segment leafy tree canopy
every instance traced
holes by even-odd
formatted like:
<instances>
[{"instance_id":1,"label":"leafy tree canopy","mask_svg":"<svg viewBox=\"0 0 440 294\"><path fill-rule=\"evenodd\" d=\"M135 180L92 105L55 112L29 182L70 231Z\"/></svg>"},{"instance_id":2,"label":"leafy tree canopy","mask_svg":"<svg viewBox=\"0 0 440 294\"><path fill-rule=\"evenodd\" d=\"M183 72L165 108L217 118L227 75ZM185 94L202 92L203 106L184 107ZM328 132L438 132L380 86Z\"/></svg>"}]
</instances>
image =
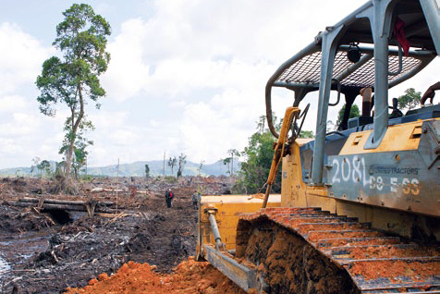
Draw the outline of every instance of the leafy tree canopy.
<instances>
[{"instance_id":1,"label":"leafy tree canopy","mask_svg":"<svg viewBox=\"0 0 440 294\"><path fill-rule=\"evenodd\" d=\"M51 166L49 161L47 160L42 160L37 166L37 167L40 171L40 176L42 176L41 172L44 171L47 177L48 176L49 176L51 172Z\"/></svg>"},{"instance_id":2,"label":"leafy tree canopy","mask_svg":"<svg viewBox=\"0 0 440 294\"><path fill-rule=\"evenodd\" d=\"M303 138L314 138L314 134L313 131L309 130L301 130L300 136L298 137Z\"/></svg>"},{"instance_id":3,"label":"leafy tree canopy","mask_svg":"<svg viewBox=\"0 0 440 294\"><path fill-rule=\"evenodd\" d=\"M355 104L353 104L350 110L349 119L352 118L361 116L360 115L360 111L359 107ZM344 104L338 113L338 117L336 125L338 127L343 120L346 104Z\"/></svg>"},{"instance_id":4,"label":"leafy tree canopy","mask_svg":"<svg viewBox=\"0 0 440 294\"><path fill-rule=\"evenodd\" d=\"M244 160L241 164L241 169L239 173L240 177L237 182L236 189L241 193L255 193L260 192L267 180L269 174L274 152L273 147L275 140L268 128L264 126L265 117L262 115L257 123L257 132L250 137L248 145L241 154L241 155ZM277 177L274 185L271 189L276 193L281 191L281 177L280 173L277 173ZM278 129L281 127L281 123L277 124L275 123ZM278 121L274 115L274 122Z\"/></svg>"},{"instance_id":5,"label":"leafy tree canopy","mask_svg":"<svg viewBox=\"0 0 440 294\"><path fill-rule=\"evenodd\" d=\"M397 98L398 102L398 108L402 110L402 109L406 109L410 110L420 106L421 92L415 91L415 89L414 88L410 88L406 90L405 89L405 94L400 96Z\"/></svg>"}]
</instances>

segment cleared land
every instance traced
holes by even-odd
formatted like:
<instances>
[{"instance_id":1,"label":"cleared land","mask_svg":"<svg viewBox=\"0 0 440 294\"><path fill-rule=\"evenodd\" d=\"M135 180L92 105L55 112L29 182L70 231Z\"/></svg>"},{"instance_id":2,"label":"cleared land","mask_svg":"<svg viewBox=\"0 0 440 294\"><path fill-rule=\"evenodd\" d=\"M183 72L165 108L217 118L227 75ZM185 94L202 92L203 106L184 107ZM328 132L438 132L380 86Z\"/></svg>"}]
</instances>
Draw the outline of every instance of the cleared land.
<instances>
[{"instance_id":1,"label":"cleared land","mask_svg":"<svg viewBox=\"0 0 440 294\"><path fill-rule=\"evenodd\" d=\"M118 178L96 179L82 186L80 196L68 196L52 192L56 184L49 180L17 178L0 178L0 195L2 202L0 206L0 293L96 293L243 293L240 289L207 263L196 263L192 257L195 253L197 212L192 206L191 196L195 188L202 189L204 194L220 194L228 192L229 184L226 178L193 178L181 178L176 182L150 181L140 178ZM64 203L80 205L78 201L91 204L96 208L92 217L85 209L63 209ZM166 208L164 193L168 187L173 188L176 198L171 209Z\"/></svg>"}]
</instances>

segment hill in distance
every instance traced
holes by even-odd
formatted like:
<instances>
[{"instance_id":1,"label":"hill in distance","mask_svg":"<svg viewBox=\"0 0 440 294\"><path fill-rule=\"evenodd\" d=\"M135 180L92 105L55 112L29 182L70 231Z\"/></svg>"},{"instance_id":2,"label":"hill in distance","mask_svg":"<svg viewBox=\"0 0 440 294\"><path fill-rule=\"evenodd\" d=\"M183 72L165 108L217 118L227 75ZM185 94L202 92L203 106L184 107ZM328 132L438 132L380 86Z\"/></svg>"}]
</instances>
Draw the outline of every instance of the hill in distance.
<instances>
[{"instance_id":1,"label":"hill in distance","mask_svg":"<svg viewBox=\"0 0 440 294\"><path fill-rule=\"evenodd\" d=\"M153 161L142 161L126 164L119 164L119 169L117 165L118 164L100 167L87 167L87 175L116 177L117 176L135 176L140 177L145 176L145 165L148 164L150 171L150 176L156 176L163 175L163 161L159 160ZM200 172L201 176L214 176L227 175L228 166L223 164L220 160L211 164L204 164ZM0 169L0 176L30 176L32 173L32 167L19 167L15 168ZM200 164L189 161L187 161L184 167L183 176L192 176L199 175L199 168ZM165 176L171 176L171 169L165 161ZM240 162L234 162L234 174L240 169ZM175 177L178 169L176 165L173 170L173 174ZM53 172L55 169L55 162L51 162L51 168ZM39 170L33 169L33 174L37 174ZM81 174L85 173L83 170Z\"/></svg>"}]
</instances>

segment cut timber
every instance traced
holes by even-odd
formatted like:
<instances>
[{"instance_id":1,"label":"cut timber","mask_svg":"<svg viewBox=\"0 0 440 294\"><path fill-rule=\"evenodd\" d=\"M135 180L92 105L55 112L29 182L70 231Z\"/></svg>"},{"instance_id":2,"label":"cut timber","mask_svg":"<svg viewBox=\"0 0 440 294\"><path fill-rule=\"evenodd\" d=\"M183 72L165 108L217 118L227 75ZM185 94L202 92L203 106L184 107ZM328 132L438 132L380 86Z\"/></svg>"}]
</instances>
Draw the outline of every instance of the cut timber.
<instances>
[{"instance_id":1,"label":"cut timber","mask_svg":"<svg viewBox=\"0 0 440 294\"><path fill-rule=\"evenodd\" d=\"M24 197L17 201L12 201L8 203L15 206L26 207L37 207L39 211L42 210L56 210L79 211L85 211L90 215L88 216L93 216L95 212L103 211L107 211L110 207L114 205L114 202L89 200L90 201L70 201L66 200L46 199L42 199Z\"/></svg>"},{"instance_id":2,"label":"cut timber","mask_svg":"<svg viewBox=\"0 0 440 294\"><path fill-rule=\"evenodd\" d=\"M93 193L102 192L115 192L119 193L126 192L122 189L106 188L95 188L91 189L92 194Z\"/></svg>"},{"instance_id":3,"label":"cut timber","mask_svg":"<svg viewBox=\"0 0 440 294\"><path fill-rule=\"evenodd\" d=\"M128 190L111 188L101 188L97 187L99 188L94 188L89 191L92 193L98 193L102 192L109 193L123 193L128 192ZM146 195L150 194L148 190L138 190L136 187L135 190L135 194Z\"/></svg>"},{"instance_id":4,"label":"cut timber","mask_svg":"<svg viewBox=\"0 0 440 294\"><path fill-rule=\"evenodd\" d=\"M44 203L59 204L68 204L77 205L86 203L91 201L74 201L66 200L48 199L44 199ZM37 203L41 200L37 198L24 197L19 199L20 202L30 202ZM114 203L109 201L97 201L95 202L102 206L110 206L114 205Z\"/></svg>"}]
</instances>

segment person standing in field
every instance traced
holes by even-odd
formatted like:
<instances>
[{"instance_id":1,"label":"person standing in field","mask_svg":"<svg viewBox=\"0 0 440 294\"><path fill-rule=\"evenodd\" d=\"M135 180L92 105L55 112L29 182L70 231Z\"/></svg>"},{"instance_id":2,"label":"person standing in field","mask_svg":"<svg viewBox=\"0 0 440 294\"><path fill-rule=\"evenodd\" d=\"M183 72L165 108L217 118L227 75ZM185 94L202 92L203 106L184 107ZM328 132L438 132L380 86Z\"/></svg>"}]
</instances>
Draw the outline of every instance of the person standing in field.
<instances>
[{"instance_id":1,"label":"person standing in field","mask_svg":"<svg viewBox=\"0 0 440 294\"><path fill-rule=\"evenodd\" d=\"M166 191L165 196L166 204L168 208L171 208L172 207L172 203L174 196L174 194L171 188L170 188Z\"/></svg>"},{"instance_id":2,"label":"person standing in field","mask_svg":"<svg viewBox=\"0 0 440 294\"><path fill-rule=\"evenodd\" d=\"M194 190L194 193L192 195L192 201L194 209L197 210L198 208L198 200L200 196L201 196L199 192L196 191L198 190Z\"/></svg>"}]
</instances>

